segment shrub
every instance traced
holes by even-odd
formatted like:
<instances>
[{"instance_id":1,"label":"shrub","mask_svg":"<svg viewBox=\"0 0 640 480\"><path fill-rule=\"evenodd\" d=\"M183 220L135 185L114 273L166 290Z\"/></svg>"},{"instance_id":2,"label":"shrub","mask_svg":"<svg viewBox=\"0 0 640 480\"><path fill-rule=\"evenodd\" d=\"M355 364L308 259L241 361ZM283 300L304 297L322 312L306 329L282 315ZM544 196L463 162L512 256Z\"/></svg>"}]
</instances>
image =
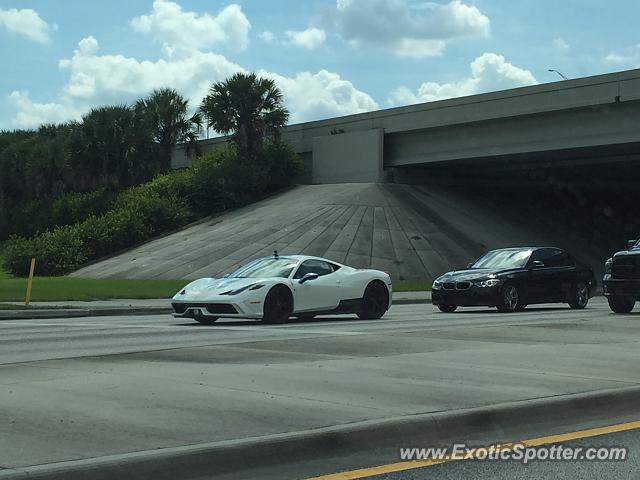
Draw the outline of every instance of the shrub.
<instances>
[{"instance_id":1,"label":"shrub","mask_svg":"<svg viewBox=\"0 0 640 480\"><path fill-rule=\"evenodd\" d=\"M188 169L158 176L148 183L122 191L114 200L105 190L86 194L67 194L57 199L51 208L59 220L77 219L77 223L54 228L32 238L12 237L5 250L5 266L13 275L24 276L31 256L37 257L37 272L41 275L62 275L79 268L86 262L133 246L160 234L181 227L197 216L212 214L253 202L268 193L291 183L300 170L300 162L291 148L283 142L270 140L265 143L257 163L240 161L234 146L225 147L200 157Z\"/></svg>"},{"instance_id":2,"label":"shrub","mask_svg":"<svg viewBox=\"0 0 640 480\"><path fill-rule=\"evenodd\" d=\"M37 258L36 269L37 275L59 275L80 268L89 258L87 249L82 239L77 233L77 226L68 226L48 231L31 239L13 236L7 243L4 254L5 267L15 276L25 276L28 272L31 257Z\"/></svg>"},{"instance_id":3,"label":"shrub","mask_svg":"<svg viewBox=\"0 0 640 480\"><path fill-rule=\"evenodd\" d=\"M63 194L52 200L48 198L29 202L21 207L12 207L9 212L9 226L7 235L12 234L27 237L57 227L76 223L84 220L92 215L101 215L109 210L116 195L104 189L93 192L84 192L80 193L72 192Z\"/></svg>"},{"instance_id":4,"label":"shrub","mask_svg":"<svg viewBox=\"0 0 640 480\"><path fill-rule=\"evenodd\" d=\"M260 160L263 165L268 169L269 183L271 190L282 188L291 184L296 177L303 171L303 165L298 156L290 145L283 141L270 139L265 142Z\"/></svg>"}]
</instances>

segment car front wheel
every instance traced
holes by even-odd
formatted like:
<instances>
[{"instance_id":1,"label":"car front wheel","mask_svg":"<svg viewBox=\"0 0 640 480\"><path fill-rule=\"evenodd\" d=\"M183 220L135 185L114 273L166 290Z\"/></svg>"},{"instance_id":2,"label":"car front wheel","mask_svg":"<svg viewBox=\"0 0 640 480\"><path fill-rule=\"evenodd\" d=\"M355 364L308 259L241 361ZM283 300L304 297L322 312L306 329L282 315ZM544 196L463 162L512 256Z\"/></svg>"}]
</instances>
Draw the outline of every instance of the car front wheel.
<instances>
[{"instance_id":1,"label":"car front wheel","mask_svg":"<svg viewBox=\"0 0 640 480\"><path fill-rule=\"evenodd\" d=\"M635 301L633 298L621 296L611 296L607 298L611 310L616 313L628 313L632 311L635 305Z\"/></svg>"},{"instance_id":2,"label":"car front wheel","mask_svg":"<svg viewBox=\"0 0 640 480\"><path fill-rule=\"evenodd\" d=\"M519 290L515 284L510 283L506 283L500 291L498 301L496 306L500 312L514 312L519 311L524 303Z\"/></svg>"},{"instance_id":3,"label":"car front wheel","mask_svg":"<svg viewBox=\"0 0 640 480\"><path fill-rule=\"evenodd\" d=\"M213 317L204 315L201 313L196 313L193 318L198 322L201 324L206 325L211 325L217 321L219 317Z\"/></svg>"},{"instance_id":4,"label":"car front wheel","mask_svg":"<svg viewBox=\"0 0 640 480\"><path fill-rule=\"evenodd\" d=\"M388 307L389 301L389 293L387 288L381 281L374 281L369 284L366 289L362 300L361 309L357 314L360 319L368 319L372 320L381 318L385 313Z\"/></svg>"},{"instance_id":5,"label":"car front wheel","mask_svg":"<svg viewBox=\"0 0 640 480\"><path fill-rule=\"evenodd\" d=\"M278 324L285 323L291 315L293 311L293 301L291 293L287 287L283 286L276 286L270 290L265 299L263 315L263 322L270 324Z\"/></svg>"},{"instance_id":6,"label":"car front wheel","mask_svg":"<svg viewBox=\"0 0 640 480\"><path fill-rule=\"evenodd\" d=\"M442 312L447 313L451 313L455 312L458 307L457 305L452 305L440 303L438 305L437 303L437 308Z\"/></svg>"}]
</instances>

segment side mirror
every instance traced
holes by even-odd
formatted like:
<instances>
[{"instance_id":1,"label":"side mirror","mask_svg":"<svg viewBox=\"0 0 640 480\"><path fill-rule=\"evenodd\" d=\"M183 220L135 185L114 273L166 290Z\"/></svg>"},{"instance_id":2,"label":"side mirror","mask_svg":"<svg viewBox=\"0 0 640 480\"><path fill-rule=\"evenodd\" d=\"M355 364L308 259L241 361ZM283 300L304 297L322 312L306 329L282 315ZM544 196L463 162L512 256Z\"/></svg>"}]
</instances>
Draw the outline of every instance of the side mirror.
<instances>
[{"instance_id":1,"label":"side mirror","mask_svg":"<svg viewBox=\"0 0 640 480\"><path fill-rule=\"evenodd\" d=\"M637 242L637 240L628 240L627 247L628 249L632 249L635 245Z\"/></svg>"},{"instance_id":2,"label":"side mirror","mask_svg":"<svg viewBox=\"0 0 640 480\"><path fill-rule=\"evenodd\" d=\"M319 276L317 273L306 273L299 281L299 283L302 284L308 281L316 280Z\"/></svg>"},{"instance_id":3,"label":"side mirror","mask_svg":"<svg viewBox=\"0 0 640 480\"><path fill-rule=\"evenodd\" d=\"M533 261L531 264L531 268L542 268L545 266L544 262L537 260L538 261Z\"/></svg>"},{"instance_id":4,"label":"side mirror","mask_svg":"<svg viewBox=\"0 0 640 480\"><path fill-rule=\"evenodd\" d=\"M468 269L472 268L475 262L471 262L467 264L467 269Z\"/></svg>"},{"instance_id":5,"label":"side mirror","mask_svg":"<svg viewBox=\"0 0 640 480\"><path fill-rule=\"evenodd\" d=\"M223 278L227 278L231 275L228 273L224 275Z\"/></svg>"}]
</instances>

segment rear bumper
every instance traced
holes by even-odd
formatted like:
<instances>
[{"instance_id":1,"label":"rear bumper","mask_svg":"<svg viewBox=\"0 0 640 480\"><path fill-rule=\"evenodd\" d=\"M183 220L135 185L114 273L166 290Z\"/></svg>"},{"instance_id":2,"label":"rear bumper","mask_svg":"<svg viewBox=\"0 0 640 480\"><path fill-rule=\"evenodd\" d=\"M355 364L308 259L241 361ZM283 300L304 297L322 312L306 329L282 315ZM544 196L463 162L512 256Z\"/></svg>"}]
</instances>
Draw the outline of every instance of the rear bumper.
<instances>
[{"instance_id":1,"label":"rear bumper","mask_svg":"<svg viewBox=\"0 0 640 480\"><path fill-rule=\"evenodd\" d=\"M496 306L498 299L499 286L484 288L472 285L469 289L463 290L457 290L435 289L431 291L432 304L436 305L440 304L462 306Z\"/></svg>"},{"instance_id":2,"label":"rear bumper","mask_svg":"<svg viewBox=\"0 0 640 480\"><path fill-rule=\"evenodd\" d=\"M609 276L611 275L605 275L603 282L603 291L605 296L620 296L631 297L638 301L640 300L640 279L614 279Z\"/></svg>"}]
</instances>

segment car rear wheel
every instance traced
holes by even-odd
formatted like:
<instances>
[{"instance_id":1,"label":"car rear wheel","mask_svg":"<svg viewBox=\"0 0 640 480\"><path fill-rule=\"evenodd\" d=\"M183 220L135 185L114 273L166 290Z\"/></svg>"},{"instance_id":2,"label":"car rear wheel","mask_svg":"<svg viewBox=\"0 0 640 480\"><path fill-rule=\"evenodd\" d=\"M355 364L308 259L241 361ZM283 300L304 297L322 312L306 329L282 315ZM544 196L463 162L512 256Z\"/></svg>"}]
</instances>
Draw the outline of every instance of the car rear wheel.
<instances>
[{"instance_id":1,"label":"car rear wheel","mask_svg":"<svg viewBox=\"0 0 640 480\"><path fill-rule=\"evenodd\" d=\"M197 313L195 314L194 315L194 319L201 324L206 325L211 325L218 320L219 317L213 317L204 315L201 313Z\"/></svg>"},{"instance_id":2,"label":"car rear wheel","mask_svg":"<svg viewBox=\"0 0 640 480\"><path fill-rule=\"evenodd\" d=\"M616 313L628 313L632 311L635 305L635 301L632 297L616 296L611 296L607 298L611 310Z\"/></svg>"},{"instance_id":3,"label":"car rear wheel","mask_svg":"<svg viewBox=\"0 0 640 480\"><path fill-rule=\"evenodd\" d=\"M293 311L293 299L290 290L284 286L276 286L270 290L265 299L264 305L263 322L269 324L278 324L285 323L291 315Z\"/></svg>"},{"instance_id":4,"label":"car rear wheel","mask_svg":"<svg viewBox=\"0 0 640 480\"><path fill-rule=\"evenodd\" d=\"M514 283L506 283L501 290L498 299L497 307L500 312L515 312L520 310L524 304L522 297L518 288Z\"/></svg>"},{"instance_id":5,"label":"car rear wheel","mask_svg":"<svg viewBox=\"0 0 640 480\"><path fill-rule=\"evenodd\" d=\"M584 282L580 282L574 285L570 294L569 304L572 309L584 309L588 305L589 301L589 288Z\"/></svg>"},{"instance_id":6,"label":"car rear wheel","mask_svg":"<svg viewBox=\"0 0 640 480\"><path fill-rule=\"evenodd\" d=\"M382 317L387 310L389 302L389 295L387 287L381 281L374 281L369 284L365 290L362 301L361 309L357 314L360 319L378 319Z\"/></svg>"},{"instance_id":7,"label":"car rear wheel","mask_svg":"<svg viewBox=\"0 0 640 480\"><path fill-rule=\"evenodd\" d=\"M441 311L445 313L451 313L455 312L458 307L457 305L452 305L440 303L438 305L437 303L437 308Z\"/></svg>"}]
</instances>

